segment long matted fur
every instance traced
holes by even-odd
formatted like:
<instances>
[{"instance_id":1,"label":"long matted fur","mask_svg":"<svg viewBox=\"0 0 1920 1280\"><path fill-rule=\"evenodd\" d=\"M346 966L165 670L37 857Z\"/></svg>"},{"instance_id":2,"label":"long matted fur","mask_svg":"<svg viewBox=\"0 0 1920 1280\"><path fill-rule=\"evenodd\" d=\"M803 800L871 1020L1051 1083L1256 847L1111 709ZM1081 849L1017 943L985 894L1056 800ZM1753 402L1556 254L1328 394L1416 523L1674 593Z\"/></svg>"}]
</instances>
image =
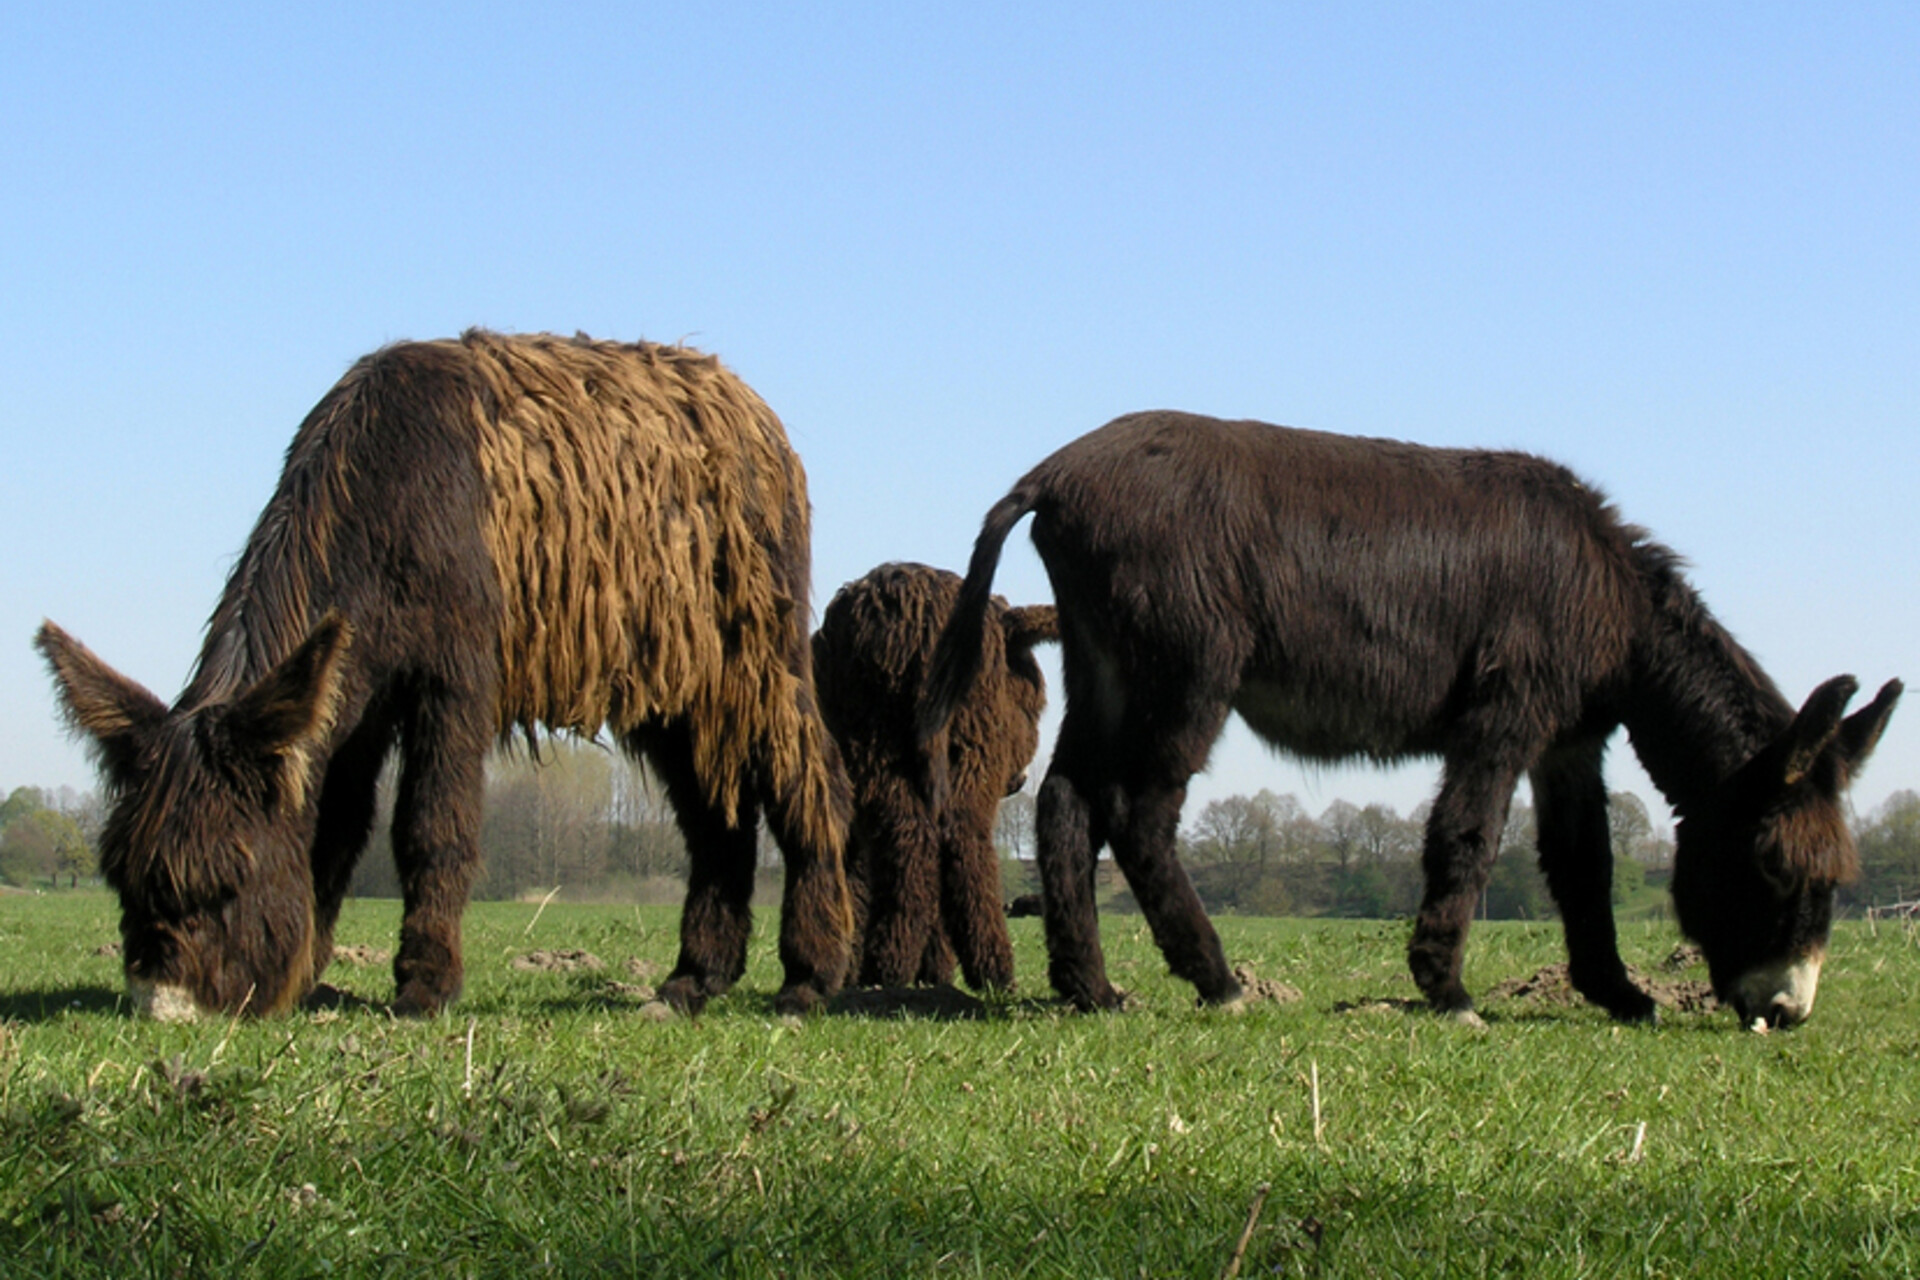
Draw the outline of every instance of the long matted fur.
<instances>
[{"instance_id":1,"label":"long matted fur","mask_svg":"<svg viewBox=\"0 0 1920 1280\"><path fill-rule=\"evenodd\" d=\"M743 965L754 825L764 810L789 859L781 948L796 1006L837 988L850 920L839 856L845 833L845 781L814 700L807 636L810 563L805 475L771 409L713 356L667 346L469 331L458 339L395 344L358 361L309 414L290 446L280 483L230 575L189 686L169 709L49 624L39 637L75 725L95 738L115 805L101 861L122 899L129 972L188 987L205 1008L282 1008L319 974L350 867L364 847L379 763L397 747L403 762L394 841L408 903L396 968L403 1007L437 1009L459 989L458 917L476 861L481 759L489 741L518 729L610 733L662 770L695 859L678 968L662 994L685 1009L732 983Z\"/></svg>"}]
</instances>

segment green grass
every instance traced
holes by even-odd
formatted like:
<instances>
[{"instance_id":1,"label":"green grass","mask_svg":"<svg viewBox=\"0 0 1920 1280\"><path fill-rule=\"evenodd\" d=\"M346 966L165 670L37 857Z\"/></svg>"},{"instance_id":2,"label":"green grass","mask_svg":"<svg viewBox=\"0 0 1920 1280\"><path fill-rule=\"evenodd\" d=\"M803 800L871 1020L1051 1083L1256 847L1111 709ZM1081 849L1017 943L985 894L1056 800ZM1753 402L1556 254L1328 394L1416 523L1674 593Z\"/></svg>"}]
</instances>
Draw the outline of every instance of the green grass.
<instances>
[{"instance_id":1,"label":"green grass","mask_svg":"<svg viewBox=\"0 0 1920 1280\"><path fill-rule=\"evenodd\" d=\"M1910 1275L1920 1270L1920 943L1911 929L1842 927L1811 1023L1789 1034L1743 1035L1727 1013L1668 1016L1657 1030L1616 1028L1597 1010L1486 1001L1489 1028L1477 1032L1380 1003L1408 999L1402 924L1221 920L1230 956L1303 989L1306 1000L1232 1016L1198 1010L1165 971L1138 917L1106 918L1109 966L1139 1004L1125 1015L1069 1016L1033 999L1045 975L1037 921L1013 921L1024 997L991 1003L976 1020L829 1015L799 1023L774 1017L773 913L763 912L747 981L696 1021L654 1024L612 982L631 956L665 967L675 955L676 912L662 908L482 905L467 920L468 996L433 1023L395 1023L373 1008L185 1028L131 1022L120 1003L112 900L73 895L0 899L0 1273L8 1276L453 1275L1220 1276L1258 1204L1240 1275ZM1476 926L1467 975L1478 991L1560 958L1556 926ZM338 940L390 949L398 917L392 903L351 903ZM609 963L601 973L522 973L509 962L530 949L587 948ZM1676 941L1667 925L1625 927L1629 962L1655 967ZM386 966L333 967L328 980L374 1002L391 995Z\"/></svg>"}]
</instances>

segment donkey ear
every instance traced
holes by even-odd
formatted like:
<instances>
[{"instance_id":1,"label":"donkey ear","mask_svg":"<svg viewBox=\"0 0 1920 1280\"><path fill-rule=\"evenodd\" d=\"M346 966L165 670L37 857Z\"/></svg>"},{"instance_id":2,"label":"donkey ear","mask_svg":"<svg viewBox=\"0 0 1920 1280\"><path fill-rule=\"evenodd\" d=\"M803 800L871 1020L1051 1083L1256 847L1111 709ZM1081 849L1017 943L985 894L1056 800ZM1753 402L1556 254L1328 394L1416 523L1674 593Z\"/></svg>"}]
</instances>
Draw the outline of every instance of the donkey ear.
<instances>
[{"instance_id":1,"label":"donkey ear","mask_svg":"<svg viewBox=\"0 0 1920 1280\"><path fill-rule=\"evenodd\" d=\"M233 701L223 719L223 729L241 757L267 772L287 807L298 810L304 803L307 778L313 755L322 748L333 729L344 684L345 656L352 639L352 626L338 613L329 613L297 649Z\"/></svg>"},{"instance_id":2,"label":"donkey ear","mask_svg":"<svg viewBox=\"0 0 1920 1280\"><path fill-rule=\"evenodd\" d=\"M1859 688L1855 677L1844 675L1834 678L1815 688L1780 741L1785 749L1782 779L1786 786L1796 785L1810 773L1821 755L1838 735L1845 706Z\"/></svg>"},{"instance_id":3,"label":"donkey ear","mask_svg":"<svg viewBox=\"0 0 1920 1280\"><path fill-rule=\"evenodd\" d=\"M1877 744L1903 691L1902 681L1897 679L1886 682L1870 704L1844 719L1836 738L1836 746L1850 773L1862 766Z\"/></svg>"},{"instance_id":4,"label":"donkey ear","mask_svg":"<svg viewBox=\"0 0 1920 1280\"><path fill-rule=\"evenodd\" d=\"M167 707L143 686L119 674L51 621L44 621L33 642L53 673L65 718L75 730L91 737L111 786L123 785L138 757L142 746L168 715Z\"/></svg>"},{"instance_id":5,"label":"donkey ear","mask_svg":"<svg viewBox=\"0 0 1920 1280\"><path fill-rule=\"evenodd\" d=\"M1058 641L1059 637L1059 625L1057 611L1051 604L1008 608L1001 619L1008 648L1030 648L1037 643Z\"/></svg>"}]
</instances>

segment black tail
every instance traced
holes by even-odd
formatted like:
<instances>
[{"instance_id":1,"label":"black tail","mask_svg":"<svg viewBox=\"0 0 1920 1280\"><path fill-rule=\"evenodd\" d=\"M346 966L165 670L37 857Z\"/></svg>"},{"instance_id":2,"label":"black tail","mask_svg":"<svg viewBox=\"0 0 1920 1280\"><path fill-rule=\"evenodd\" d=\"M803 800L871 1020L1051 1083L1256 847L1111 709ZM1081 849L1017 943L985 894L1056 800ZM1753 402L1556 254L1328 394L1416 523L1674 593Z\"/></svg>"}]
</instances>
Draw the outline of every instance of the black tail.
<instances>
[{"instance_id":1,"label":"black tail","mask_svg":"<svg viewBox=\"0 0 1920 1280\"><path fill-rule=\"evenodd\" d=\"M956 706L969 693L981 666L993 576L1005 541L1013 526L1037 507L1042 495L1038 487L1024 480L989 510L976 543L956 604L937 643L916 715L916 738L930 765L929 794L937 804L945 792L945 751L935 742L944 732Z\"/></svg>"}]
</instances>

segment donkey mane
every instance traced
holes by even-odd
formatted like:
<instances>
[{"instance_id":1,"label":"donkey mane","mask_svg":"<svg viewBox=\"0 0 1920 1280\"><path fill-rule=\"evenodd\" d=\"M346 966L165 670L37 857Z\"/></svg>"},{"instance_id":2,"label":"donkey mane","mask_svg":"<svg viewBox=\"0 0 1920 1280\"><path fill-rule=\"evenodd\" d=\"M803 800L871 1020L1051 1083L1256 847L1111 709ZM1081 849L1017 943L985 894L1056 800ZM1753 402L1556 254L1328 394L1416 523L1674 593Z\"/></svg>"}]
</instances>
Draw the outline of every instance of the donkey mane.
<instances>
[{"instance_id":1,"label":"donkey mane","mask_svg":"<svg viewBox=\"0 0 1920 1280\"><path fill-rule=\"evenodd\" d=\"M1787 727L1795 710L1768 675L1708 609L1684 574L1685 559L1665 546L1641 538L1633 551L1653 616L1635 655L1632 687L1625 696L1621 717L1636 755L1668 801L1682 814Z\"/></svg>"},{"instance_id":2,"label":"donkey mane","mask_svg":"<svg viewBox=\"0 0 1920 1280\"><path fill-rule=\"evenodd\" d=\"M319 615L314 601L326 598L334 534L350 502L345 460L357 449L352 437L374 428L378 421L361 412L364 386L373 373L371 357L358 362L309 413L289 445L280 482L236 562L213 614L195 668L177 703L184 710L229 698L287 656L305 639Z\"/></svg>"}]
</instances>

